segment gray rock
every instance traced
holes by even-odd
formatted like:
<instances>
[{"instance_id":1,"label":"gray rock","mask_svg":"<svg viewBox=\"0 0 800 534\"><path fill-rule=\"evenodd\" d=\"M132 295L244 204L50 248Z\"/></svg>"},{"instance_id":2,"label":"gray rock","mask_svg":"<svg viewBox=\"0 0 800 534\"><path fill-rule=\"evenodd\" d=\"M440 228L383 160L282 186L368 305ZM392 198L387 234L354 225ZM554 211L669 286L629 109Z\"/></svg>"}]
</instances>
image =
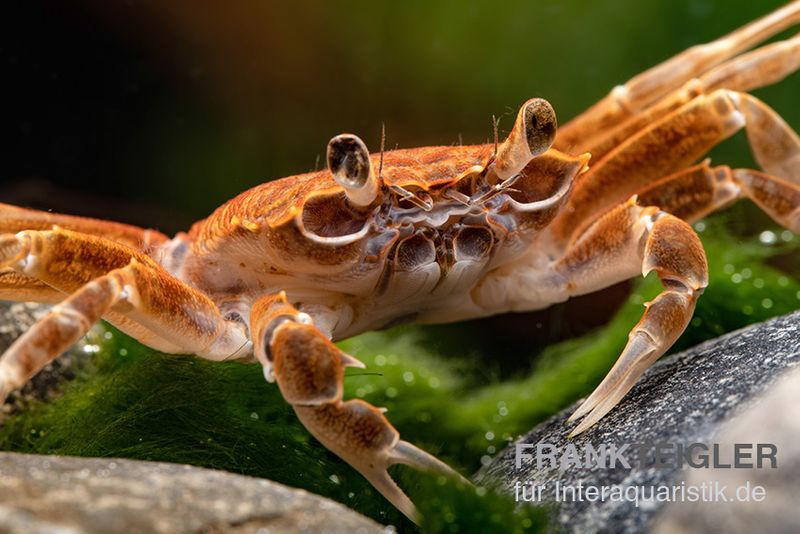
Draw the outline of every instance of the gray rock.
<instances>
[{"instance_id":1,"label":"gray rock","mask_svg":"<svg viewBox=\"0 0 800 534\"><path fill-rule=\"evenodd\" d=\"M99 459L0 453L0 532L12 534L55 533L161 532L165 533L198 532L270 533L291 532L368 533L386 531L383 527L337 503L301 490L290 488L270 481L201 468L172 464L113 459Z\"/></svg>"},{"instance_id":2,"label":"gray rock","mask_svg":"<svg viewBox=\"0 0 800 534\"><path fill-rule=\"evenodd\" d=\"M681 502L668 504L656 518L653 529L657 534L721 532L758 532L762 534L800 532L800 511L798 507L798 485L800 481L800 407L797 402L797 394L800 389L800 368L787 374L763 399L734 420L723 430L718 441L727 444L754 442L775 444L778 451L778 467L774 469L725 469L693 470L688 473L685 482L693 485L708 484L715 481L730 488L755 487L764 487L764 499L757 501L752 499L735 502Z\"/></svg>"},{"instance_id":3,"label":"gray rock","mask_svg":"<svg viewBox=\"0 0 800 534\"><path fill-rule=\"evenodd\" d=\"M84 350L88 342L83 338L61 356L46 366L36 375L19 391L14 392L9 396L4 405L0 406L0 413L14 413L24 409L26 404L33 400L47 400L57 393L63 382L73 379L77 371L89 362L91 355ZM0 355L4 353L11 343L30 328L34 323L48 312L50 307L46 305L27 303L13 303L0 301ZM95 328L91 334L97 335L99 328Z\"/></svg>"},{"instance_id":4,"label":"gray rock","mask_svg":"<svg viewBox=\"0 0 800 534\"><path fill-rule=\"evenodd\" d=\"M688 446L693 443L715 444L724 425L757 401L779 376L800 363L800 311L740 330L661 360L651 368L623 401L596 426L577 438L568 441L566 420L577 404L539 425L516 443L551 444L561 449L572 443L581 454L589 444L597 448L602 445L621 447L626 444L659 443ZM642 467L569 467L565 470L547 465L537 466L532 460L523 460L519 469L516 465L516 447L511 445L475 476L480 482L514 494L516 483L545 485L541 500L553 502L555 482L574 487L578 484L626 488L643 485L647 497L652 486L678 483L687 467L656 468L649 463ZM655 500L643 500L637 504L623 499L613 499L609 496L603 503L569 499L555 504L553 519L566 530L574 532L642 532L663 505ZM758 442L746 432L738 437L746 443ZM629 449L625 457L637 458Z\"/></svg>"}]
</instances>

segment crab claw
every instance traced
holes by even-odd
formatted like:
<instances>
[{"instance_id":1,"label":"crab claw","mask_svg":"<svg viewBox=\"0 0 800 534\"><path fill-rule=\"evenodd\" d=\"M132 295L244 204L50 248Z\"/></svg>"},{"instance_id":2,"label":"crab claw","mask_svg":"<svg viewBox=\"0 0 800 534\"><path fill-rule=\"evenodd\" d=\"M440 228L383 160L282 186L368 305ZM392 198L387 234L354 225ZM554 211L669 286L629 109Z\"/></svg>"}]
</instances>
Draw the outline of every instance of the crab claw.
<instances>
[{"instance_id":1,"label":"crab claw","mask_svg":"<svg viewBox=\"0 0 800 534\"><path fill-rule=\"evenodd\" d=\"M346 196L352 204L362 207L372 204L378 196L380 191L379 179L373 171L367 147L360 138L351 134L341 134L331 139L327 148L327 160L329 169L335 181L344 188Z\"/></svg>"},{"instance_id":2,"label":"crab claw","mask_svg":"<svg viewBox=\"0 0 800 534\"><path fill-rule=\"evenodd\" d=\"M498 148L495 161L494 168L496 174L500 180L505 180L521 171L531 159L547 151L554 142L557 128L556 114L549 102L540 98L529 99L520 109L512 129L508 136Z\"/></svg>"}]
</instances>

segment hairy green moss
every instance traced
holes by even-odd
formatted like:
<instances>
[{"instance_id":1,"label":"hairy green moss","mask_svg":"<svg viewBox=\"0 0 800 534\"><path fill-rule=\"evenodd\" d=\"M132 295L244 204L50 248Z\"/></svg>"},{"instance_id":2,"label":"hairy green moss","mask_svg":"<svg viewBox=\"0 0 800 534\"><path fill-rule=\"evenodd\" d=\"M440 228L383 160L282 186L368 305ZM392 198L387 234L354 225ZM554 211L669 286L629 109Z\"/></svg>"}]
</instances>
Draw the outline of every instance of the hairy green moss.
<instances>
[{"instance_id":1,"label":"hairy green moss","mask_svg":"<svg viewBox=\"0 0 800 534\"><path fill-rule=\"evenodd\" d=\"M120 457L186 463L267 478L333 498L381 522L411 526L354 471L313 440L297 420L274 386L264 382L259 366L211 362L156 353L107 326L110 337L99 331L89 340L100 347L93 366L68 385L62 397L8 418L0 429L0 449L64 455ZM512 439L588 392L601 380L624 346L628 332L643 312L642 303L659 293L658 279L653 275L640 283L605 327L581 338L519 354L519 360L532 362L529 370L504 380L489 378L492 368L480 359L447 357L426 346L431 327L403 327L384 332L368 333L339 344L367 364L367 369L349 370L345 381L346 397L361 397L376 405L389 407L388 417L404 436L469 474ZM761 237L770 247L742 231L734 238L726 229L733 217L715 217L705 222L702 235L709 257L711 282L686 333L676 345L675 351L740 327L800 308L800 284L793 276L799 240L768 224L774 234ZM541 511L516 509L508 496L467 488L399 468L393 471L426 513L426 531L485 531L490 528L521 531L543 524Z\"/></svg>"}]
</instances>

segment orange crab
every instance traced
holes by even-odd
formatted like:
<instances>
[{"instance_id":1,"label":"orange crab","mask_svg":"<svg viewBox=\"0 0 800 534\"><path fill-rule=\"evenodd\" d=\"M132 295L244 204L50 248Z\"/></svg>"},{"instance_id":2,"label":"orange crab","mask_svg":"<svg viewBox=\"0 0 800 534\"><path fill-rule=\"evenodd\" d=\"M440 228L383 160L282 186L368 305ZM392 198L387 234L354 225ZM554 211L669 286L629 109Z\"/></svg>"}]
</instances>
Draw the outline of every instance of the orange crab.
<instances>
[{"instance_id":1,"label":"orange crab","mask_svg":"<svg viewBox=\"0 0 800 534\"><path fill-rule=\"evenodd\" d=\"M370 154L359 137L343 133L328 143L328 170L273 181L244 192L175 238L133 226L0 205L0 298L56 304L50 313L15 342L0 359L0 401L104 318L145 345L169 353L194 354L210 360L249 359L259 362L306 427L321 442L352 465L408 517L416 518L415 507L389 476L386 467L397 462L450 474L451 468L402 439L380 410L361 400L342 400L344 367L363 365L332 342L401 321L446 322L512 311L539 309L655 269L664 289L647 307L614 368L571 418L582 419L572 434L586 431L618 403L650 364L663 354L682 333L708 280L704 250L690 223L742 197L750 198L775 220L792 231L800 231L800 138L774 111L745 91L778 81L800 67L800 36L741 53L800 20L800 2L795 2L717 41L693 48L637 76L557 131L555 111L544 99L532 99L521 107L509 137L493 145L430 147ZM712 147L744 127L761 171L698 163Z\"/></svg>"}]
</instances>

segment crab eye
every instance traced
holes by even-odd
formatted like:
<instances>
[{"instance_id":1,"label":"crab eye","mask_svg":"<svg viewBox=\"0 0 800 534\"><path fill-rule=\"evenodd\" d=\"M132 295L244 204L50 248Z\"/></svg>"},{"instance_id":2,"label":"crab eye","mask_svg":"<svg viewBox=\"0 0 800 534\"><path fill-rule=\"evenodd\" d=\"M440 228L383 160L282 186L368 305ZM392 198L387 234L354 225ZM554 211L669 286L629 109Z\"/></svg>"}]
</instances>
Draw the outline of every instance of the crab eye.
<instances>
[{"instance_id":1,"label":"crab eye","mask_svg":"<svg viewBox=\"0 0 800 534\"><path fill-rule=\"evenodd\" d=\"M514 175L524 168L531 159L542 154L550 148L555 138L557 122L555 112L549 102L540 98L535 98L526 102L519 111L513 128L506 139L498 148L495 163L495 172L500 179L504 180Z\"/></svg>"},{"instance_id":2,"label":"crab eye","mask_svg":"<svg viewBox=\"0 0 800 534\"><path fill-rule=\"evenodd\" d=\"M348 199L357 206L365 206L371 204L378 194L377 180L373 173L368 150L360 138L351 134L342 134L335 137L329 142L327 150L327 159L329 169L337 183L344 188Z\"/></svg>"},{"instance_id":3,"label":"crab eye","mask_svg":"<svg viewBox=\"0 0 800 534\"><path fill-rule=\"evenodd\" d=\"M530 99L523 107L524 113L525 134L528 146L532 156L537 156L549 149L555 139L557 124L555 112L550 103L543 99L539 98Z\"/></svg>"}]
</instances>

